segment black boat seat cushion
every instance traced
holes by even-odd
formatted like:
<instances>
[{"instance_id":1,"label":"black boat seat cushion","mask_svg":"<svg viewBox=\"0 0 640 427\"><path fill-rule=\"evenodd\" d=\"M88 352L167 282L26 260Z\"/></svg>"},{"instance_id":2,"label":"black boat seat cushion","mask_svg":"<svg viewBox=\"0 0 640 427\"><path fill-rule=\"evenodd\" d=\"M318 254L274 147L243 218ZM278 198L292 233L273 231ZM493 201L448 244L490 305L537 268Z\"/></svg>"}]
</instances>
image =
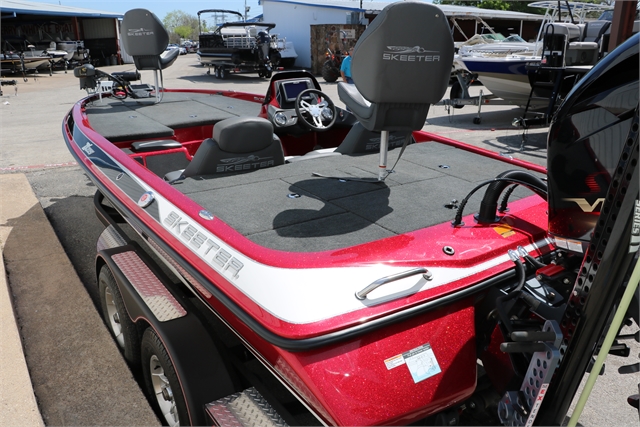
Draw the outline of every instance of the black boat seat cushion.
<instances>
[{"instance_id":1,"label":"black boat seat cushion","mask_svg":"<svg viewBox=\"0 0 640 427\"><path fill-rule=\"evenodd\" d=\"M424 125L429 106L441 100L448 86L453 58L454 46L449 24L442 10L432 4L412 1L404 1L387 5L364 32L355 46L351 66L354 84L338 83L338 96L354 114L368 131L409 131L421 129Z\"/></svg>"},{"instance_id":2,"label":"black boat seat cushion","mask_svg":"<svg viewBox=\"0 0 640 427\"><path fill-rule=\"evenodd\" d=\"M284 154L280 140L273 132L273 125L266 119L255 117L234 117L219 122L214 126L213 137L205 139L196 152L192 160L180 176L185 177L203 175L210 175L245 172L284 164ZM171 173L167 179L171 180L175 173Z\"/></svg>"}]
</instances>

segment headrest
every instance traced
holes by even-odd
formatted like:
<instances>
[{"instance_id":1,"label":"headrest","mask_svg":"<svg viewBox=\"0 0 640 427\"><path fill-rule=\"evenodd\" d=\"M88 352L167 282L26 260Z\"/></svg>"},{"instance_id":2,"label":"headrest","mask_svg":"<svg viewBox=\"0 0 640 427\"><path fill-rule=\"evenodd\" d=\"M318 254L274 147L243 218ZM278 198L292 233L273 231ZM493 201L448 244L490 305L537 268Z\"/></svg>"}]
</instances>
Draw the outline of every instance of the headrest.
<instances>
[{"instance_id":1,"label":"headrest","mask_svg":"<svg viewBox=\"0 0 640 427\"><path fill-rule=\"evenodd\" d=\"M404 1L391 4L385 7L364 32L355 46L351 66L353 80L359 92L371 103L408 103L431 104L440 101L446 90L450 76L454 50L450 27L444 14L438 7L428 3Z\"/></svg>"},{"instance_id":2,"label":"headrest","mask_svg":"<svg viewBox=\"0 0 640 427\"><path fill-rule=\"evenodd\" d=\"M131 56L144 56L159 55L163 53L168 45L169 37L167 32L162 23L155 14L145 9L132 9L125 13L122 24L121 31L122 41L124 50Z\"/></svg>"},{"instance_id":3,"label":"headrest","mask_svg":"<svg viewBox=\"0 0 640 427\"><path fill-rule=\"evenodd\" d=\"M245 153L259 151L269 146L273 141L273 126L267 119L256 117L235 117L221 121L214 125L213 134L213 138L218 144L221 150L228 152L239 153Z\"/></svg>"}]
</instances>

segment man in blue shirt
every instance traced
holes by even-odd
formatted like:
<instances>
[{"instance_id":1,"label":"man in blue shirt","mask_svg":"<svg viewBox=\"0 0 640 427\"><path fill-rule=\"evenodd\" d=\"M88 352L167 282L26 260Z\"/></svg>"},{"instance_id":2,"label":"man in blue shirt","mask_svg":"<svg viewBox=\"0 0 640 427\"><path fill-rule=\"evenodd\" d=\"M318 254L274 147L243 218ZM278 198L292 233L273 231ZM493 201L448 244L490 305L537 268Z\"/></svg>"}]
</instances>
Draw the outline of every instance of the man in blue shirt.
<instances>
[{"instance_id":1,"label":"man in blue shirt","mask_svg":"<svg viewBox=\"0 0 640 427\"><path fill-rule=\"evenodd\" d=\"M354 48L353 47L348 50L348 56L343 59L340 70L343 81L350 84L354 84L351 75L351 62Z\"/></svg>"}]
</instances>

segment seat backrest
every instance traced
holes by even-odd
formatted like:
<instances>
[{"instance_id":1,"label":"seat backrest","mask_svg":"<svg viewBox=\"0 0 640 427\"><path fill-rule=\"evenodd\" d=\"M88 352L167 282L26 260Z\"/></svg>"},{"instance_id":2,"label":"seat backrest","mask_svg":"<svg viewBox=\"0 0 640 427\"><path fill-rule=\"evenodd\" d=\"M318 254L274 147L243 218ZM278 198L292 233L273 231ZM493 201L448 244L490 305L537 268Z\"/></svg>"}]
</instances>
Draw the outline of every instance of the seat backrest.
<instances>
[{"instance_id":1,"label":"seat backrest","mask_svg":"<svg viewBox=\"0 0 640 427\"><path fill-rule=\"evenodd\" d=\"M122 44L124 49L129 55L133 57L135 65L138 70L161 70L171 65L179 53L179 49L173 49L166 54L164 54L169 42L169 36L161 21L151 12L145 9L132 9L125 13L122 24L121 31Z\"/></svg>"},{"instance_id":2,"label":"seat backrest","mask_svg":"<svg viewBox=\"0 0 640 427\"><path fill-rule=\"evenodd\" d=\"M432 104L441 100L449 81L454 51L453 41L449 25L443 12L437 7L427 2L396 2L384 8L360 37L354 49L351 67L352 77L358 90L370 103L403 103Z\"/></svg>"},{"instance_id":3,"label":"seat backrest","mask_svg":"<svg viewBox=\"0 0 640 427\"><path fill-rule=\"evenodd\" d=\"M208 138L204 140L196 152L191 162L181 175L185 177L200 175L210 175L230 173L245 172L284 164L284 155L280 140L273 132L273 125L266 119L255 117L235 117L221 121L214 125L213 138Z\"/></svg>"},{"instance_id":4,"label":"seat backrest","mask_svg":"<svg viewBox=\"0 0 640 427\"><path fill-rule=\"evenodd\" d=\"M448 86L454 53L454 46L450 28L444 13L436 6L424 2L404 1L387 5L363 33L354 48L351 70L354 86L339 82L338 93L340 98L368 131L410 131L422 128L430 105L440 102Z\"/></svg>"},{"instance_id":5,"label":"seat backrest","mask_svg":"<svg viewBox=\"0 0 640 427\"><path fill-rule=\"evenodd\" d=\"M590 21L585 24L585 32L584 30L582 41L589 42L594 42L599 43L602 37L609 28L611 24L611 21L597 20L595 21Z\"/></svg>"}]
</instances>

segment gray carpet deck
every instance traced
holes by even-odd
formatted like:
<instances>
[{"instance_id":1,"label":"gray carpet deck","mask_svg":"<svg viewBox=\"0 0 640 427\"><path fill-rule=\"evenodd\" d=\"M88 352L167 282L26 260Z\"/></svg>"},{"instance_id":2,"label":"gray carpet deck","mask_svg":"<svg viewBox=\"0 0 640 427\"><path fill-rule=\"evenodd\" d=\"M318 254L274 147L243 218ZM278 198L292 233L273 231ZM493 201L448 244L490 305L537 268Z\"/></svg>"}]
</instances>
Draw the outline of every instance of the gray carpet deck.
<instances>
[{"instance_id":1,"label":"gray carpet deck","mask_svg":"<svg viewBox=\"0 0 640 427\"><path fill-rule=\"evenodd\" d=\"M460 201L480 182L494 177L501 172L518 168L502 162L433 142L409 145L394 172L382 183L373 183L315 177L312 172L334 177L377 177L378 155L336 156L308 160L242 174L218 177L192 177L173 186L254 242L263 246L284 251L305 252L332 250L362 244L453 220L456 212L445 207L453 199ZM465 210L465 215L476 212L483 194L483 188L473 197ZM521 187L512 194L512 200L533 194ZM400 150L395 150L389 153L389 165L394 163Z\"/></svg>"},{"instance_id":2,"label":"gray carpet deck","mask_svg":"<svg viewBox=\"0 0 640 427\"><path fill-rule=\"evenodd\" d=\"M87 111L87 116L92 127L110 141L115 142L154 138L170 137L174 135L174 129L196 126L211 125L227 118L239 116L258 116L261 107L260 103L251 102L224 96L192 93L173 93L169 92L164 94L162 102L155 105L155 98L138 99L138 100L127 99L123 101L111 98L105 98L90 105Z\"/></svg>"},{"instance_id":3,"label":"gray carpet deck","mask_svg":"<svg viewBox=\"0 0 640 427\"><path fill-rule=\"evenodd\" d=\"M379 154L321 157L235 175L191 177L172 185L257 244L284 251L308 252L332 250L358 245L451 221L457 212L444 207L454 199L460 201L481 181L493 178L501 172L518 168L503 162L434 142L408 145L394 172L382 183L329 179L312 176L312 172L334 177L377 177ZM154 104L154 99L120 101L109 99L94 103L87 111L90 123L95 129L112 142L173 136L174 129L192 126L210 125L232 116L258 116L260 104L217 95L189 93L166 93L161 104ZM475 213L484 192L482 188L471 200L464 214ZM530 195L530 190L520 188L511 196L511 200ZM389 152L388 165L394 164L401 150L396 149Z\"/></svg>"}]
</instances>

